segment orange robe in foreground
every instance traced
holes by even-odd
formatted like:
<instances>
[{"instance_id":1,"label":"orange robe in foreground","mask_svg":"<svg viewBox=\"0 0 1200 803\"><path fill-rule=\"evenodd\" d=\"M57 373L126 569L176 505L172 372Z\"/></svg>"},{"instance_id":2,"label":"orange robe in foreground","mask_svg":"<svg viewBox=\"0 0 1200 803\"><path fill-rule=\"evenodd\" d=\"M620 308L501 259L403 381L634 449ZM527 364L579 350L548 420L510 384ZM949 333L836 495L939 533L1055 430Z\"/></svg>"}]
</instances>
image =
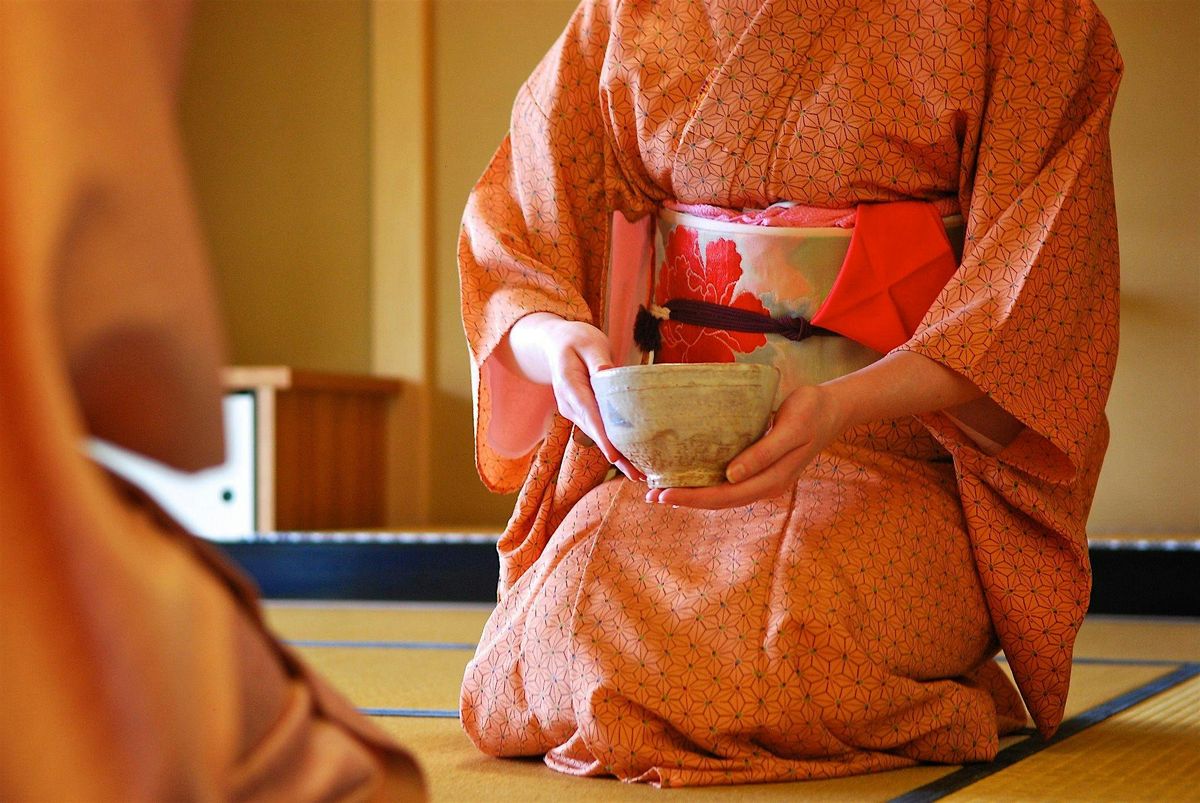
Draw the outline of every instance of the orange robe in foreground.
<instances>
[{"instance_id":1,"label":"orange robe in foreground","mask_svg":"<svg viewBox=\"0 0 1200 803\"><path fill-rule=\"evenodd\" d=\"M193 470L221 460L218 321L172 118L171 61L179 43L162 34L179 6L138 3L6 3L0 6L0 722L0 799L7 801L202 801L411 800L423 798L422 780L412 760L266 631L250 585L209 546L179 529L139 492L106 476L82 454L84 436L95 433L179 467Z\"/></svg>"},{"instance_id":2,"label":"orange robe in foreground","mask_svg":"<svg viewBox=\"0 0 1200 803\"><path fill-rule=\"evenodd\" d=\"M1002 646L1028 709L1044 735L1058 727L1067 693L1073 641L1090 596L1085 524L1108 434L1103 411L1117 351L1118 262L1107 128L1122 65L1107 24L1088 0L955 0L934 4L798 0L652 3L586 0L517 97L510 132L469 200L460 247L464 321L475 369L478 470L491 489L522 492L501 543L500 604L466 673L462 693L463 726L483 751L497 755L542 754L557 770L676 785L825 777L933 761L987 760L996 753L998 732L1025 719L1016 696L990 658ZM611 211L638 220L664 201L758 208L783 200L833 209L872 201L957 199L968 227L963 262L905 345L965 375L1026 427L1015 443L987 454L941 413L857 428L817 458L788 494L733 511L707 512L647 505L640 485L605 480L608 464L556 416L534 449L517 449L505 433L530 428L511 414L513 397L534 409L546 390L515 388L490 355L515 320L536 310L604 326L610 279L631 266L608 262Z\"/></svg>"}]
</instances>

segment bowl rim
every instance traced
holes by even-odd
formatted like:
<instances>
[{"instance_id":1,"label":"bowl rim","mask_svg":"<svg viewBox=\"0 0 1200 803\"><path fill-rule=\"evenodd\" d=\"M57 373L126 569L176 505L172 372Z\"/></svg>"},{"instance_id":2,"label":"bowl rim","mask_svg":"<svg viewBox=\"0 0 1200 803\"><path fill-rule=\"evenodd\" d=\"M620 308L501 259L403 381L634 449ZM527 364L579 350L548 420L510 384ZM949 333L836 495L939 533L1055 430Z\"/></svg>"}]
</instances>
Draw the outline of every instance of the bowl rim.
<instances>
[{"instance_id":1,"label":"bowl rim","mask_svg":"<svg viewBox=\"0 0 1200 803\"><path fill-rule=\"evenodd\" d=\"M713 362L701 362L699 363L661 363L618 366L598 371L590 377L593 381L601 377L614 379L641 374L685 373L705 369L719 368L721 373L761 374L772 372L778 377L779 369L774 365L761 363Z\"/></svg>"}]
</instances>

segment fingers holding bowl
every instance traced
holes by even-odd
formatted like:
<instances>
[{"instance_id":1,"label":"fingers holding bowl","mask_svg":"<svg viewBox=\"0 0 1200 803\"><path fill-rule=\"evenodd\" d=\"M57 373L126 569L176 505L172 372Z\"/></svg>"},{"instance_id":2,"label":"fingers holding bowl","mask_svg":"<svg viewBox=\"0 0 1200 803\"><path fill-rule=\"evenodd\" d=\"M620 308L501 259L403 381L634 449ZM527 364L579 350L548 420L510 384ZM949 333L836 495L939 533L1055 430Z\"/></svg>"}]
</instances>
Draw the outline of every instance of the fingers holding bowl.
<instances>
[{"instance_id":1,"label":"fingers holding bowl","mask_svg":"<svg viewBox=\"0 0 1200 803\"><path fill-rule=\"evenodd\" d=\"M611 361L606 338L598 341L592 339L578 346L564 359L561 374L561 382L555 382L555 393L560 412L574 423L590 442L582 445L594 445L604 454L605 458L631 480L644 481L646 477L614 444L608 433L592 383L593 377L611 368ZM596 335L600 338L604 337L597 330Z\"/></svg>"},{"instance_id":2,"label":"fingers holding bowl","mask_svg":"<svg viewBox=\"0 0 1200 803\"><path fill-rule=\"evenodd\" d=\"M614 465L630 480L642 482L646 480L645 474L628 459L613 442L609 435L597 398L589 380L585 402L581 393L581 403L584 407L579 416L587 423L576 422L585 432L610 462ZM611 366L606 366L592 373L592 377Z\"/></svg>"}]
</instances>

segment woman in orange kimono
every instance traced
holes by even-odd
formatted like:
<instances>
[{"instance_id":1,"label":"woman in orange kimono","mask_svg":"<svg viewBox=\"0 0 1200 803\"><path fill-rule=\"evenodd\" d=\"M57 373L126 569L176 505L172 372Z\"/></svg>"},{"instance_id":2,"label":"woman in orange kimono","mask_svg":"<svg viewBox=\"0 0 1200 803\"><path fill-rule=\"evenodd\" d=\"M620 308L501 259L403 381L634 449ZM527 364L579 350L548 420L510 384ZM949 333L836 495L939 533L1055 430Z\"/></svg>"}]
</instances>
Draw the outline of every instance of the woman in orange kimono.
<instances>
[{"instance_id":1,"label":"woman in orange kimono","mask_svg":"<svg viewBox=\"0 0 1200 803\"><path fill-rule=\"evenodd\" d=\"M959 2L922 6L780 0L648 3L586 0L517 97L510 132L469 200L460 245L463 314L473 362L478 469L489 488L522 492L501 543L500 599L463 682L462 724L480 749L494 755L540 755L556 770L671 786L829 777L913 764L989 760L1001 734L1032 720L1051 735L1063 716L1073 643L1090 595L1085 524L1107 438L1104 407L1116 357L1118 266L1107 127L1122 66L1108 25L1088 0ZM731 463L726 485L652 490L606 438L587 377L622 360L636 260L610 250L613 228L681 208L766 209L779 202L798 203L801 217L858 219L913 201L941 216L961 212L965 238L950 272L907 331L849 370L791 390L765 436ZM877 263L904 262L909 245L861 234ZM1004 649L1017 689L992 660Z\"/></svg>"}]
</instances>

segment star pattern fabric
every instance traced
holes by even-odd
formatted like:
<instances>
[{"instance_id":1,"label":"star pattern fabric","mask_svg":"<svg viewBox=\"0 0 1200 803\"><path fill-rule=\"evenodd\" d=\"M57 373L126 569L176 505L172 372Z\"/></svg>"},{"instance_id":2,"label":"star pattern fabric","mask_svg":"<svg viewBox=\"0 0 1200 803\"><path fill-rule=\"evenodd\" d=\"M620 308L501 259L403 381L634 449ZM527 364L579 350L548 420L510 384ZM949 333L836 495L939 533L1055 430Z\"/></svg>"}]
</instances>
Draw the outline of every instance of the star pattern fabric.
<instances>
[{"instance_id":1,"label":"star pattern fabric","mask_svg":"<svg viewBox=\"0 0 1200 803\"><path fill-rule=\"evenodd\" d=\"M462 723L481 749L496 755L542 755L557 770L674 785L824 777L932 761L985 760L994 754L998 732L1024 721L1019 701L989 657L1002 646L1026 706L1043 734L1054 732L1066 701L1072 645L1091 590L1084 527L1108 436L1104 413L1117 345L1118 259L1107 129L1122 65L1108 25L1088 0L946 0L936 3L800 0L586 0L517 97L510 131L469 200L460 242L463 317L473 363L479 472L490 488L522 492L501 543L500 602L463 681ZM856 428L817 459L788 494L733 511L705 512L647 506L632 482L604 482L609 466L557 417L532 453L514 457L489 447L492 407L486 362L514 322L534 310L604 325L607 277L629 267L608 262L611 214L642 218L665 202L760 208L782 200L829 208L909 199L958 202L967 221L962 262L903 349L923 354L965 375L1026 426L1015 443L987 455L944 414Z\"/></svg>"}]
</instances>

